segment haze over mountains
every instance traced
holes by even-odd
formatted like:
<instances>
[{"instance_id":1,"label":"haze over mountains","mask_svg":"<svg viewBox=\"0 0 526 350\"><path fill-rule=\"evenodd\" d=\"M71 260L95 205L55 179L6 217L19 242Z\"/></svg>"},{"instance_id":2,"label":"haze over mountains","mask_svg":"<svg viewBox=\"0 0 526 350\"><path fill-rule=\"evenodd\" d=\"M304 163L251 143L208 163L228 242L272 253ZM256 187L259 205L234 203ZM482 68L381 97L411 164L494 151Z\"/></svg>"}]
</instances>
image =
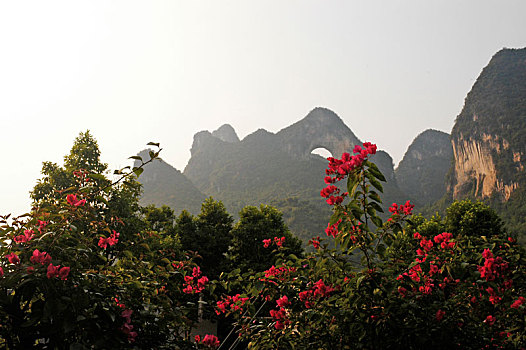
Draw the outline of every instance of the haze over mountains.
<instances>
[{"instance_id":1,"label":"haze over mountains","mask_svg":"<svg viewBox=\"0 0 526 350\"><path fill-rule=\"evenodd\" d=\"M233 127L227 124L212 132L202 131L194 135L190 160L182 173L161 160L145 170L140 179L144 186L143 204L170 205L177 213L184 208L196 214L204 197L210 196L222 201L233 215L246 205L272 204L281 210L291 230L305 240L322 233L331 212L319 193L324 186L323 178L327 160L311 152L317 148L325 148L338 158L344 152L352 152L354 145L367 141L382 143L378 140L359 140L349 127L331 110L317 107L302 119L274 134L260 129L240 140ZM385 209L395 202L404 202L408 198L421 207L441 201L442 207L435 205L438 210L454 199L468 198L489 200L507 220L515 231L524 233L526 205L521 196L526 186L524 163L526 148L526 49L503 49L496 54L484 69L466 98L463 110L457 118L451 135L435 130L426 130L416 137L395 171L391 156L385 151L379 151L372 159L386 176L383 199Z\"/></svg>"}]
</instances>

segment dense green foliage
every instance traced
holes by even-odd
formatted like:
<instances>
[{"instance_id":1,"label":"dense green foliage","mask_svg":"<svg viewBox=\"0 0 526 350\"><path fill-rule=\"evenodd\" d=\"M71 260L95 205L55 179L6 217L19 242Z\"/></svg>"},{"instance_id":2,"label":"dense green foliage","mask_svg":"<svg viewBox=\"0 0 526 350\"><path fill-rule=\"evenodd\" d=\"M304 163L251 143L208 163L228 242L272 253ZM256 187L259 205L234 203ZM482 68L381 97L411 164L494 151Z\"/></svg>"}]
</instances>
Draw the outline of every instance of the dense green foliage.
<instances>
[{"instance_id":1,"label":"dense green foliage","mask_svg":"<svg viewBox=\"0 0 526 350\"><path fill-rule=\"evenodd\" d=\"M142 171L143 163L136 168L117 171L119 178L113 184L107 177L105 164L100 163L98 146L90 133L80 133L62 167L52 163L44 163L43 174L32 193L34 208L32 212L17 218L1 217L0 222L1 245L0 282L0 345L5 348L79 349L98 348L171 348L176 345L190 344L184 334L193 326L190 316L196 313L196 306L185 303L189 298L184 290L187 274L192 275L193 263L185 258L180 250L180 244L169 223L171 213L165 209L146 208L142 211L138 204L139 186L133 177ZM179 270L174 269L173 263L181 260L185 262Z\"/></svg>"},{"instance_id":2,"label":"dense green foliage","mask_svg":"<svg viewBox=\"0 0 526 350\"><path fill-rule=\"evenodd\" d=\"M243 272L253 271L258 272L268 269L275 264L277 257L276 250L266 248L261 244L265 239L273 241L277 238L279 239L284 238L283 248L287 248L290 253L299 256L302 254L301 241L290 233L282 218L282 214L275 208L267 205L262 205L258 208L253 206L248 206L242 209L239 214L239 220L232 229L232 243L229 252L229 257L233 267L240 269Z\"/></svg>"},{"instance_id":3,"label":"dense green foliage","mask_svg":"<svg viewBox=\"0 0 526 350\"><path fill-rule=\"evenodd\" d=\"M526 345L526 295L525 252L512 237L505 236L501 220L492 209L479 202L459 201L448 207L444 218L411 217L412 204L390 205L388 219L383 212L380 194L386 179L368 156L376 154L376 146L366 142L354 151L359 154L330 160L322 195L334 211L325 231L330 239L311 238L313 253L305 254L298 239L291 234L278 209L267 205L243 207L236 224L222 202L209 198L202 203L201 212L195 216L184 210L178 217L170 207L139 206L140 187L135 179L147 164L140 157L135 167L116 171L117 178L111 183L100 160L97 144L88 132L79 135L63 166L44 162L43 175L33 190L34 211L19 218L0 217L0 346L6 348L79 349L162 348L201 349L217 348L221 342L213 335L190 337L202 315L212 316L212 303L222 325L232 324L234 339L222 339L234 347L242 342L250 349L376 349L380 348L441 349L519 348ZM159 153L151 151L150 158L155 159Z\"/></svg>"},{"instance_id":4,"label":"dense green foliage","mask_svg":"<svg viewBox=\"0 0 526 350\"><path fill-rule=\"evenodd\" d=\"M371 162L366 162L347 173L348 202L335 204L329 232L336 242L336 249L329 249L327 244L313 239L315 253L303 259L292 256L284 250L277 265L259 274L245 274L242 279L237 271L232 272L227 286L235 293L243 291L237 298L225 297L218 303L218 310L236 318L238 336L248 342L248 349L471 349L492 348L515 349L526 346L526 302L523 297L526 292L526 252L512 239L503 234L501 224L493 211L483 204L466 201L458 202L448 209L446 218L435 217L427 220L420 216L410 220L412 207L409 203L390 207L391 216L384 223L377 213L382 176ZM469 227L475 223L484 235L479 234ZM447 227L452 229L456 234L443 231ZM375 222L377 229L372 229L370 222Z\"/></svg>"}]
</instances>

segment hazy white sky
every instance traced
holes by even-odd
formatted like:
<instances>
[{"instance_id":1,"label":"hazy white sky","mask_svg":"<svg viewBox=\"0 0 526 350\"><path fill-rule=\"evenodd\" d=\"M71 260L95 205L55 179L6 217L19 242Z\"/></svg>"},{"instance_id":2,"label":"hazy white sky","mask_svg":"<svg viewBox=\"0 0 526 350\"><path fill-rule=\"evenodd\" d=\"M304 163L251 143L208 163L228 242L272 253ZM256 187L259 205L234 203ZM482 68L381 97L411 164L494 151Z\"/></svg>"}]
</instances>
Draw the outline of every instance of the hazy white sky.
<instances>
[{"instance_id":1,"label":"hazy white sky","mask_svg":"<svg viewBox=\"0 0 526 350\"><path fill-rule=\"evenodd\" d=\"M200 130L213 130L229 122L241 138L261 127L275 132L302 118L314 107L321 106L334 110L360 139L375 142L399 162L408 146L418 134L428 128L450 132L468 91L493 54L502 47L526 47L526 1L510 1L432 1L333 1L329 0L201 1L71 1L0 1L0 148L4 154L0 171L0 214L25 212L30 208L29 192L40 175L41 162L46 160L61 163L79 132L90 129L99 142L103 160L113 168L128 164L127 157L143 149L148 141L161 142L162 158L182 171L189 158L193 135Z\"/></svg>"}]
</instances>

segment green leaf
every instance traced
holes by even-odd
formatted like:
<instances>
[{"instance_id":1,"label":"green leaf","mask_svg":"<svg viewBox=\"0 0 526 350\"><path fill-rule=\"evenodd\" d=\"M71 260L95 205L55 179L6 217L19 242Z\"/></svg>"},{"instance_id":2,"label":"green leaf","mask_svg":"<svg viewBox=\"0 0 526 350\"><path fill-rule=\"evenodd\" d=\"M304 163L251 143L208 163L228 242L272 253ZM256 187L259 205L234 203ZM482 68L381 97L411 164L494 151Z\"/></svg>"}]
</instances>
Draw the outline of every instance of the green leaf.
<instances>
[{"instance_id":1,"label":"green leaf","mask_svg":"<svg viewBox=\"0 0 526 350\"><path fill-rule=\"evenodd\" d=\"M142 157L138 156L133 156L129 157L129 159L133 159L138 160L142 162L142 160L143 162Z\"/></svg>"},{"instance_id":2,"label":"green leaf","mask_svg":"<svg viewBox=\"0 0 526 350\"><path fill-rule=\"evenodd\" d=\"M383 188L381 184L376 178L371 176L372 177L368 177L369 181L371 184L373 186L379 191L383 193Z\"/></svg>"},{"instance_id":3,"label":"green leaf","mask_svg":"<svg viewBox=\"0 0 526 350\"><path fill-rule=\"evenodd\" d=\"M96 196L95 198L96 200L101 202L107 205L109 205L108 201L103 197L99 195L100 196Z\"/></svg>"},{"instance_id":4,"label":"green leaf","mask_svg":"<svg viewBox=\"0 0 526 350\"><path fill-rule=\"evenodd\" d=\"M370 202L369 205L373 207L377 212L379 212L383 213L384 211L383 209L378 203L374 202Z\"/></svg>"},{"instance_id":5,"label":"green leaf","mask_svg":"<svg viewBox=\"0 0 526 350\"><path fill-rule=\"evenodd\" d=\"M377 248L377 252L380 256L380 257L384 258L386 250L386 248L384 244L380 243L381 244L378 244Z\"/></svg>"},{"instance_id":6,"label":"green leaf","mask_svg":"<svg viewBox=\"0 0 526 350\"><path fill-rule=\"evenodd\" d=\"M371 216L371 219L373 222L377 227L381 227L383 226L383 222L381 218L375 215L376 216Z\"/></svg>"},{"instance_id":7,"label":"green leaf","mask_svg":"<svg viewBox=\"0 0 526 350\"><path fill-rule=\"evenodd\" d=\"M347 179L347 190L350 195L354 193L359 183L359 177L354 173L350 173Z\"/></svg>"},{"instance_id":8,"label":"green leaf","mask_svg":"<svg viewBox=\"0 0 526 350\"><path fill-rule=\"evenodd\" d=\"M138 178L143 172L145 170L142 168L137 168L133 170L133 171Z\"/></svg>"},{"instance_id":9,"label":"green leaf","mask_svg":"<svg viewBox=\"0 0 526 350\"><path fill-rule=\"evenodd\" d=\"M160 143L150 142L148 142L147 145L150 146L154 146L159 147L160 145Z\"/></svg>"},{"instance_id":10,"label":"green leaf","mask_svg":"<svg viewBox=\"0 0 526 350\"><path fill-rule=\"evenodd\" d=\"M368 161L367 164L369 167L369 171L373 176L381 181L386 182L386 180L384 176L379 169L375 163Z\"/></svg>"},{"instance_id":11,"label":"green leaf","mask_svg":"<svg viewBox=\"0 0 526 350\"><path fill-rule=\"evenodd\" d=\"M364 275L363 275L359 277L358 278L356 282L356 288L358 289L361 283L366 276Z\"/></svg>"},{"instance_id":12,"label":"green leaf","mask_svg":"<svg viewBox=\"0 0 526 350\"><path fill-rule=\"evenodd\" d=\"M377 192L373 191L370 191L369 194L369 198L379 203L382 203L382 201L380 197Z\"/></svg>"}]
</instances>

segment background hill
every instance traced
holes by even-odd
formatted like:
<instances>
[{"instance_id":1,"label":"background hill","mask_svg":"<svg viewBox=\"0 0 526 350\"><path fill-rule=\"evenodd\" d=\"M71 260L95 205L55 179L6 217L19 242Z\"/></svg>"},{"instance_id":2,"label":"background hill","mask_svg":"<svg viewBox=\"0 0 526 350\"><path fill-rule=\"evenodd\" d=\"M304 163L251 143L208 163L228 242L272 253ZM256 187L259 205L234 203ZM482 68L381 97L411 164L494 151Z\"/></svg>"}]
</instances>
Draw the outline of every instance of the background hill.
<instances>
[{"instance_id":1,"label":"background hill","mask_svg":"<svg viewBox=\"0 0 526 350\"><path fill-rule=\"evenodd\" d=\"M517 233L526 231L526 178L525 165L526 143L526 49L503 49L493 56L489 64L485 67L465 99L464 107L457 118L451 134L454 156L454 163L448 185L448 196L453 199L470 198L484 199L492 205L506 221L509 228Z\"/></svg>"},{"instance_id":2,"label":"background hill","mask_svg":"<svg viewBox=\"0 0 526 350\"><path fill-rule=\"evenodd\" d=\"M140 205L146 205L153 204L157 206L168 205L177 213L185 209L193 213L198 213L201 208L201 204L204 200L207 197L197 189L192 182L185 177L182 173L167 163L160 159L156 159L145 167L139 179L143 187L143 193L140 199ZM149 150L144 150L138 154L145 161L150 159L149 154Z\"/></svg>"},{"instance_id":3,"label":"background hill","mask_svg":"<svg viewBox=\"0 0 526 350\"><path fill-rule=\"evenodd\" d=\"M526 176L524 162L526 151L526 49L503 49L497 53L483 70L466 98L462 111L456 119L451 135L435 130L426 130L415 138L395 172L392 159L386 151L379 151L373 159L387 178L383 199L385 209L393 203L410 199L427 213L442 211L454 200L467 198L484 200L493 206L504 219L510 232L520 234L526 233ZM352 152L354 145L362 143L335 113L325 108L315 108L304 118L274 134L261 128L240 141L233 127L227 124L212 132L202 131L194 135L190 159L183 174L162 161L146 170L140 180L144 185L143 203L168 204L177 212L185 208L196 214L203 198L210 196L223 201L229 212L234 215L246 205L272 204L281 210L290 229L305 241L323 232L330 210L318 193L324 186L323 175L327 160L311 152L315 149L324 148L338 158L343 152Z\"/></svg>"},{"instance_id":4,"label":"background hill","mask_svg":"<svg viewBox=\"0 0 526 350\"><path fill-rule=\"evenodd\" d=\"M194 213L198 212L201 199L208 196L223 201L228 211L234 215L247 205L271 204L283 212L286 223L293 232L305 241L314 236L321 235L326 227L331 210L319 193L325 185L323 181L327 160L320 156L310 152L317 148L323 147L339 158L343 152L352 152L354 145L362 143L333 111L322 108L315 108L305 118L275 134L260 128L240 141L231 125L224 125L214 132L202 131L194 135L190 159L182 174L164 162L158 162L145 171L140 180L144 186L143 203L166 204L172 207L177 213L184 208ZM373 159L384 173L388 181L385 187L385 208L387 209L393 202L405 199L405 195L398 188L394 172L392 158L385 152L379 151Z\"/></svg>"},{"instance_id":5,"label":"background hill","mask_svg":"<svg viewBox=\"0 0 526 350\"><path fill-rule=\"evenodd\" d=\"M446 176L450 168L453 155L451 143L449 134L439 131L429 129L417 136L409 147L395 172L399 187L409 198L413 202L419 207L430 205L443 197L446 192Z\"/></svg>"}]
</instances>

